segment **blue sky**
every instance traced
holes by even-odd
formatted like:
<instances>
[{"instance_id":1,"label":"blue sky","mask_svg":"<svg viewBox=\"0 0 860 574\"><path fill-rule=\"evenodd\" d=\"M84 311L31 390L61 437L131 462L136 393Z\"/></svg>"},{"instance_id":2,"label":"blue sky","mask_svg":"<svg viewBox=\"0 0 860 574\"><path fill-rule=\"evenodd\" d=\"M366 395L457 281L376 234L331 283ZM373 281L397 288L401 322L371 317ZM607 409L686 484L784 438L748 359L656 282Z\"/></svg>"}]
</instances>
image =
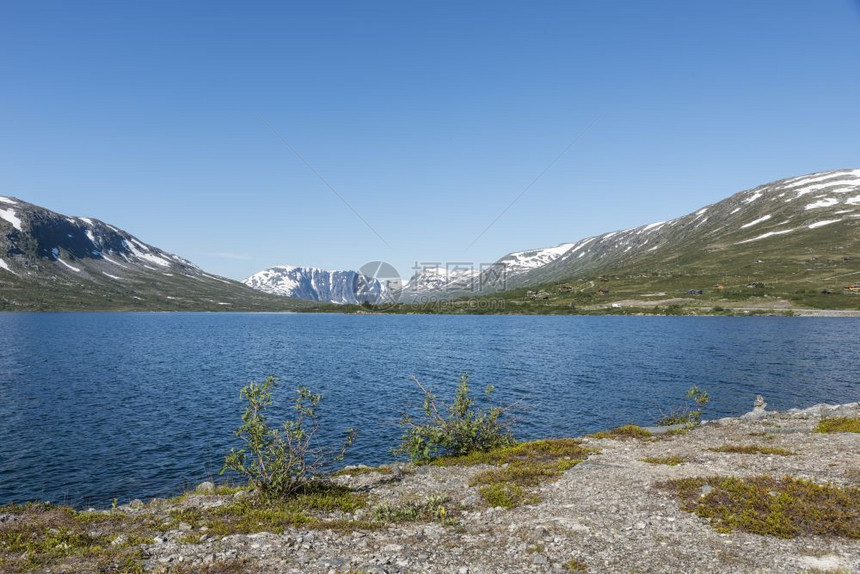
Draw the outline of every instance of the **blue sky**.
<instances>
[{"instance_id":1,"label":"blue sky","mask_svg":"<svg viewBox=\"0 0 860 574\"><path fill-rule=\"evenodd\" d=\"M54 2L5 0L0 7L0 192L65 213L100 218L219 274L239 279L268 266L280 263L354 269L371 260L388 260L407 276L414 262L490 262L510 251L558 244L603 232L679 216L741 190L791 175L860 165L860 2L845 0L526 2ZM470 247L477 236L575 139L568 151ZM362 218L358 217L282 142L286 141Z\"/></svg>"}]
</instances>

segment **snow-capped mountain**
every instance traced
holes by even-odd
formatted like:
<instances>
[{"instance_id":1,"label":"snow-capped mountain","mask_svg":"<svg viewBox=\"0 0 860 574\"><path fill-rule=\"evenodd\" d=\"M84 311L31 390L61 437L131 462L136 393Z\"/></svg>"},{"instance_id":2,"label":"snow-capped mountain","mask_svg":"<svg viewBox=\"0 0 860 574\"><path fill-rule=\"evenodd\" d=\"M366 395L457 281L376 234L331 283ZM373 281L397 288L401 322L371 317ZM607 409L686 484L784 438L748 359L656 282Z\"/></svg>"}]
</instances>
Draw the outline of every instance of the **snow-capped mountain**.
<instances>
[{"instance_id":1,"label":"snow-capped mountain","mask_svg":"<svg viewBox=\"0 0 860 574\"><path fill-rule=\"evenodd\" d=\"M366 302L377 304L389 301L395 296L394 292L398 287L354 271L332 271L310 267L288 266L275 266L256 273L243 281L245 285L257 290L275 295L320 302L328 302L338 304L360 304Z\"/></svg>"},{"instance_id":2,"label":"snow-capped mountain","mask_svg":"<svg viewBox=\"0 0 860 574\"><path fill-rule=\"evenodd\" d=\"M467 290L472 287L473 280L478 276L480 270L467 266L449 265L451 266L429 266L416 271L406 284L401 295L401 300L406 301L425 294L435 292L442 292L453 289L462 290Z\"/></svg>"},{"instance_id":3,"label":"snow-capped mountain","mask_svg":"<svg viewBox=\"0 0 860 574\"><path fill-rule=\"evenodd\" d=\"M741 260L752 251L782 249L788 257L804 249L807 244L825 240L846 248L860 241L860 169L844 169L788 178L734 194L726 199L678 218L605 233L552 247L514 252L504 256L491 265L470 274L446 274L444 268L431 269L413 276L404 292L404 301L434 298L449 298L490 293L635 267L645 272L671 265L696 266L720 256L728 266L733 259Z\"/></svg>"},{"instance_id":4,"label":"snow-capped mountain","mask_svg":"<svg viewBox=\"0 0 860 574\"><path fill-rule=\"evenodd\" d=\"M654 268L668 261L679 263L722 257L727 261L755 250L782 249L787 256L827 236L827 241L840 248L856 245L860 236L860 169L844 169L788 178L737 193L723 200L681 217L590 237L554 248L509 254L498 261L508 268L506 288L527 286L627 266ZM526 254L546 252L545 258L532 258L533 267L521 265Z\"/></svg>"},{"instance_id":5,"label":"snow-capped mountain","mask_svg":"<svg viewBox=\"0 0 860 574\"><path fill-rule=\"evenodd\" d=\"M667 267L687 266L691 268L720 257L730 266L733 260L744 260L750 252L765 249L782 249L788 257L804 249L806 244L824 238L847 245L857 241L860 218L860 169L823 172L785 179L732 195L726 199L679 218L606 233L551 247L513 252L498 259L494 264L477 268L462 265L430 266L417 271L399 293L392 294L379 285L353 271L333 272L309 268L277 267L260 272L245 281L246 285L271 293L312 300L354 304L366 301L376 304L396 300L407 303L486 294L581 276L596 275L620 269L637 268L643 273ZM364 291L357 292L354 285L363 285Z\"/></svg>"},{"instance_id":6,"label":"snow-capped mountain","mask_svg":"<svg viewBox=\"0 0 860 574\"><path fill-rule=\"evenodd\" d=\"M217 309L239 309L283 307L283 301L256 292L237 282L206 273L190 261L147 244L123 230L93 218L66 216L12 197L0 196L0 308L63 307L68 308Z\"/></svg>"},{"instance_id":7,"label":"snow-capped mountain","mask_svg":"<svg viewBox=\"0 0 860 574\"><path fill-rule=\"evenodd\" d=\"M431 266L420 269L409 280L403 290L400 300L405 302L444 298L454 295L461 295L467 293L479 293L485 290L485 283L499 283L550 263L565 254L574 244L564 244L554 247L527 250L509 254L490 265L485 264L480 266L464 265Z\"/></svg>"}]
</instances>

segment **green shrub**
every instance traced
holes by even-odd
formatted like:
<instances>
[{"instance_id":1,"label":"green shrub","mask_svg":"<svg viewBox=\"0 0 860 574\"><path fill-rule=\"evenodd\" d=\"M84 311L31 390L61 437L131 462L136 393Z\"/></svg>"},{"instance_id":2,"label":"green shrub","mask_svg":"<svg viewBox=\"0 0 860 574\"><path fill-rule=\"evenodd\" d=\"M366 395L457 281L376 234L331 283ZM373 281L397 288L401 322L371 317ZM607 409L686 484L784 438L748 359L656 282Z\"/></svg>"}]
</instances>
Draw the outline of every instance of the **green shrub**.
<instances>
[{"instance_id":1,"label":"green shrub","mask_svg":"<svg viewBox=\"0 0 860 574\"><path fill-rule=\"evenodd\" d=\"M323 471L332 464L341 460L354 441L357 432L349 428L342 448L338 451L315 447L312 442L321 425L317 409L322 399L321 395L312 393L306 386L299 387L292 402L293 418L283 422L281 429L270 427L264 412L272 403L272 393L278 383L277 379L270 376L261 384L252 382L240 391L240 396L249 403L242 416L243 424L236 430L236 434L246 445L238 450L233 449L226 457L221 473L229 469L244 475L263 496L284 497L297 492L324 475Z\"/></svg>"},{"instance_id":2,"label":"green shrub","mask_svg":"<svg viewBox=\"0 0 860 574\"><path fill-rule=\"evenodd\" d=\"M694 385L686 393L688 404L681 408L668 413L664 413L657 421L657 426L670 426L678 424L683 424L690 428L697 426L700 422L703 410L702 409L710 400L709 394L705 391Z\"/></svg>"},{"instance_id":3,"label":"green shrub","mask_svg":"<svg viewBox=\"0 0 860 574\"><path fill-rule=\"evenodd\" d=\"M419 464L426 463L441 455L452 456L462 456L477 452L486 452L511 445L515 443L505 416L507 408L494 405L486 409L475 408L474 401L469 394L468 375L463 374L460 379L454 400L451 404L444 404L414 377L412 378L423 394L423 419L417 422L408 414L404 414L399 423L405 428L400 446L393 450L394 454L408 454L412 461ZM487 386L485 393L486 400L493 393L493 386Z\"/></svg>"}]
</instances>

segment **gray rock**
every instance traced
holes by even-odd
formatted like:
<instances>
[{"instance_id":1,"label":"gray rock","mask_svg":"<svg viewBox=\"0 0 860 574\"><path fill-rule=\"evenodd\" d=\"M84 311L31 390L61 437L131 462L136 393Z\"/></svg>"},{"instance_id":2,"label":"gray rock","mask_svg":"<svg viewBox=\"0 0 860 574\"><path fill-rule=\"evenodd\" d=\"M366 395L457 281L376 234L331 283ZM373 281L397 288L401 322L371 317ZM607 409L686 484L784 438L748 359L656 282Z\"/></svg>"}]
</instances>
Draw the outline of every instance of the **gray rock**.
<instances>
[{"instance_id":1,"label":"gray rock","mask_svg":"<svg viewBox=\"0 0 860 574\"><path fill-rule=\"evenodd\" d=\"M196 487L195 492L202 494L212 494L215 490L215 486L213 482L209 481L206 481L201 483Z\"/></svg>"}]
</instances>

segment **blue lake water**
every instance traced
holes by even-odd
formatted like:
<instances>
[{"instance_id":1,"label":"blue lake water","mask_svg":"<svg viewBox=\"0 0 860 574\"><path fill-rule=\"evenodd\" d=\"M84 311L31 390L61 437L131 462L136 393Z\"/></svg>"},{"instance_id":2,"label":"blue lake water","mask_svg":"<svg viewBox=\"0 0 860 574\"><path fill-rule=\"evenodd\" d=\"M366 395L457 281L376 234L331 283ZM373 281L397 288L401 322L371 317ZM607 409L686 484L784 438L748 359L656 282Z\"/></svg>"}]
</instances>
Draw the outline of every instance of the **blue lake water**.
<instances>
[{"instance_id":1,"label":"blue lake water","mask_svg":"<svg viewBox=\"0 0 860 574\"><path fill-rule=\"evenodd\" d=\"M493 383L498 403L521 401L515 432L519 439L576 435L626 423L651 424L663 409L681 404L686 390L694 383L708 390L713 398L705 413L706 419L749 411L756 394L764 395L772 409L859 400L860 319L790 318L495 316L384 316L380 315L95 313L91 314L0 314L0 503L39 499L82 506L107 506L111 500L173 495L217 475L225 453L238 444L232 431L240 424L240 387L273 374L282 380L271 419L277 420L293 387L304 384L324 395L322 440L336 441L348 426L361 432L345 463L377 464L394 459L389 450L398 443L400 411L422 399L409 375L413 375L444 397L450 397L460 373L469 372L475 391Z\"/></svg>"}]
</instances>

